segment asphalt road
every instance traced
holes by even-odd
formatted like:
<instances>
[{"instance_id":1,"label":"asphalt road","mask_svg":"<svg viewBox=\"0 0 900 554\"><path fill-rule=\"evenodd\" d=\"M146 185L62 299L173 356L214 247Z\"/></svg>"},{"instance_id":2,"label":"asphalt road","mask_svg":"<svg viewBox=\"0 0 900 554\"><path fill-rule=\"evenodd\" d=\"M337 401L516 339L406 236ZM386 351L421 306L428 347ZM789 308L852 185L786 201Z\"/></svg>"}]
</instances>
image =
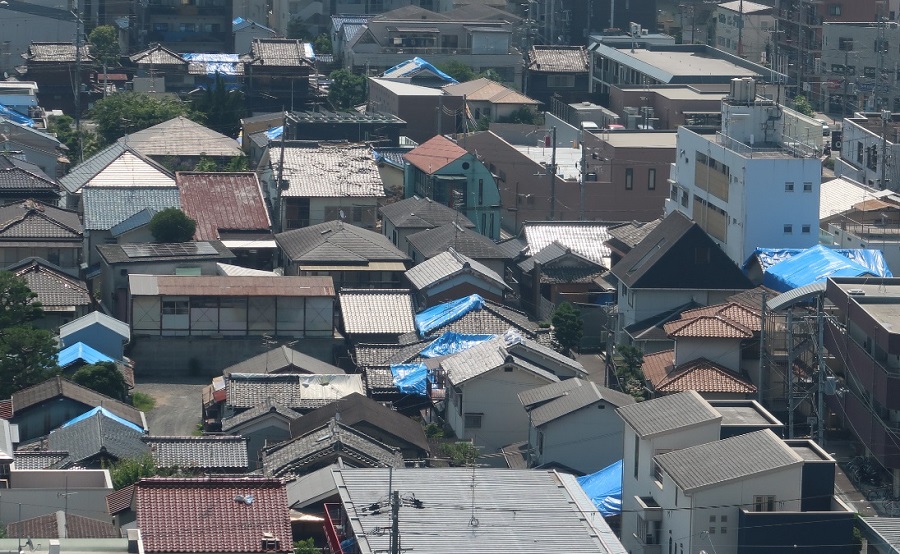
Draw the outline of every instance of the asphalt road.
<instances>
[{"instance_id":1,"label":"asphalt road","mask_svg":"<svg viewBox=\"0 0 900 554\"><path fill-rule=\"evenodd\" d=\"M201 398L201 390L208 382L197 379L187 382L169 382L163 383L139 382L134 390L148 394L156 400L156 407L146 414L150 435L182 436L189 436L195 433L202 417Z\"/></svg>"}]
</instances>

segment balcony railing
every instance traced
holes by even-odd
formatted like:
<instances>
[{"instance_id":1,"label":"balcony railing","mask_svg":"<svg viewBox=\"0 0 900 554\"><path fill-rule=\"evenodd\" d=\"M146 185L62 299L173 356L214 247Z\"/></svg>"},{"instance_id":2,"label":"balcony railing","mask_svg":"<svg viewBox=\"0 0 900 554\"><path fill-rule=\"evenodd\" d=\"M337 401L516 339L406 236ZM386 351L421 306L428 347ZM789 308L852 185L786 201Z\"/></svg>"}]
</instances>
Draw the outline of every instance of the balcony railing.
<instances>
[{"instance_id":1,"label":"balcony railing","mask_svg":"<svg viewBox=\"0 0 900 554\"><path fill-rule=\"evenodd\" d=\"M826 397L830 408L845 421L845 426L851 430L868 451L885 467L900 467L900 438L895 430L877 415L872 407L865 404L856 393L848 391L840 395L831 395Z\"/></svg>"},{"instance_id":2,"label":"balcony railing","mask_svg":"<svg viewBox=\"0 0 900 554\"><path fill-rule=\"evenodd\" d=\"M845 362L847 372L852 374L852 378L857 385L870 393L874 401L888 409L900 410L900 370L886 367L872 356L851 337L847 335L845 330L839 328L830 320L825 328L825 346L831 354Z\"/></svg>"}]
</instances>

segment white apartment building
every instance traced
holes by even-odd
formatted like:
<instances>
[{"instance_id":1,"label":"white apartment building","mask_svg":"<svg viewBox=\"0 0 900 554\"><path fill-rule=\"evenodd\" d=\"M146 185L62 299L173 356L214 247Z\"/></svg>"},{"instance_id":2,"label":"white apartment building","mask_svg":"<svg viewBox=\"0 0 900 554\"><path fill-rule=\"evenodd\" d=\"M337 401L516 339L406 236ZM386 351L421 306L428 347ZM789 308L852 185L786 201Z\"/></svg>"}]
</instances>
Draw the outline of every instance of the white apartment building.
<instances>
[{"instance_id":1,"label":"white apartment building","mask_svg":"<svg viewBox=\"0 0 900 554\"><path fill-rule=\"evenodd\" d=\"M822 25L821 80L828 83L826 109L831 113L841 113L848 115L861 111L887 109L900 113L900 90L897 86L898 78L896 63L897 46L900 42L900 24L892 21L882 27L876 22L827 22ZM883 61L886 71L884 82L879 83L878 68L881 62L878 50L878 42L881 32L884 36L886 52Z\"/></svg>"},{"instance_id":2,"label":"white apartment building","mask_svg":"<svg viewBox=\"0 0 900 554\"><path fill-rule=\"evenodd\" d=\"M835 174L875 188L883 189L900 190L900 165L897 161L900 154L900 114L884 113L857 113L853 118L844 118L842 127L843 131L840 159L835 165Z\"/></svg>"},{"instance_id":3,"label":"white apartment building","mask_svg":"<svg viewBox=\"0 0 900 554\"><path fill-rule=\"evenodd\" d=\"M767 50L771 47L772 33L775 27L774 9L770 6L746 0L734 0L717 5L716 11L715 44L718 49L743 58L755 63L767 63L767 56L771 55Z\"/></svg>"},{"instance_id":4,"label":"white apartment building","mask_svg":"<svg viewBox=\"0 0 900 554\"><path fill-rule=\"evenodd\" d=\"M740 265L759 247L808 248L818 243L819 200L823 146L822 128L820 123L774 102L756 97L756 82L752 79L733 79L731 94L722 101L722 131L712 135L702 135L682 127L678 129L676 162L670 166L670 197L666 202L666 213L680 211L699 225L716 241L731 259Z\"/></svg>"}]
</instances>

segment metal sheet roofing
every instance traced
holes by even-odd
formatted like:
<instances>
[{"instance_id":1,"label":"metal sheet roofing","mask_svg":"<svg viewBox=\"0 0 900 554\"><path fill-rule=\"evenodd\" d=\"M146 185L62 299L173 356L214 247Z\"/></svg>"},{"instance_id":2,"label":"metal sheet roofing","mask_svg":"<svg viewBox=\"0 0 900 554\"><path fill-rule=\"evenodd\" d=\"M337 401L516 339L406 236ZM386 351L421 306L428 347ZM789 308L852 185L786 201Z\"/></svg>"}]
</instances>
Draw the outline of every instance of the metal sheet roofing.
<instances>
[{"instance_id":1,"label":"metal sheet roofing","mask_svg":"<svg viewBox=\"0 0 900 554\"><path fill-rule=\"evenodd\" d=\"M83 187L82 192L82 203L84 207L84 225L86 230L108 230L137 213L148 208L156 210L160 210L171 207L180 208L180 196L177 187L127 187Z\"/></svg>"},{"instance_id":2,"label":"metal sheet roofing","mask_svg":"<svg viewBox=\"0 0 900 554\"><path fill-rule=\"evenodd\" d=\"M632 405L620 407L617 411L624 421L633 428L638 435L643 438L663 434L676 429L717 421L721 421L722 417L712 406L695 391L688 391L680 393L661 397Z\"/></svg>"},{"instance_id":3,"label":"metal sheet roofing","mask_svg":"<svg viewBox=\"0 0 900 554\"><path fill-rule=\"evenodd\" d=\"M533 256L555 241L589 260L608 268L609 262L610 249L605 243L610 237L607 226L598 223L588 222L526 222L523 226L522 233L528 245L528 253Z\"/></svg>"},{"instance_id":4,"label":"metal sheet roofing","mask_svg":"<svg viewBox=\"0 0 900 554\"><path fill-rule=\"evenodd\" d=\"M385 196L384 186L374 159L367 145L339 143L324 144L290 141L284 145L284 158L283 179L288 180L288 188L281 191L282 197L340 198L349 197L380 198ZM274 167L280 158L281 143L270 145L269 158Z\"/></svg>"},{"instance_id":5,"label":"metal sheet roofing","mask_svg":"<svg viewBox=\"0 0 900 554\"><path fill-rule=\"evenodd\" d=\"M349 334L382 334L399 335L416 331L413 294L408 290L386 290L380 289L364 290L342 289L339 295L340 308L345 332Z\"/></svg>"},{"instance_id":6,"label":"metal sheet roofing","mask_svg":"<svg viewBox=\"0 0 900 554\"><path fill-rule=\"evenodd\" d=\"M895 193L889 189L881 190L844 178L836 178L820 183L820 193L819 216L820 220L849 210L855 205L866 200L882 198Z\"/></svg>"},{"instance_id":7,"label":"metal sheet roofing","mask_svg":"<svg viewBox=\"0 0 900 554\"><path fill-rule=\"evenodd\" d=\"M334 297L334 288L331 277L272 276L268 277L194 276L150 275L131 274L129 278L129 288L132 295L137 296L271 296L298 297Z\"/></svg>"},{"instance_id":8,"label":"metal sheet roofing","mask_svg":"<svg viewBox=\"0 0 900 554\"><path fill-rule=\"evenodd\" d=\"M177 117L119 139L126 142L128 146L147 156L182 156L197 157L201 156L220 157L229 157L242 156L243 152L235 140L182 116Z\"/></svg>"},{"instance_id":9,"label":"metal sheet roofing","mask_svg":"<svg viewBox=\"0 0 900 554\"><path fill-rule=\"evenodd\" d=\"M76 362L81 361L87 364L95 364L99 362L116 362L113 359L85 344L81 342L77 342L69 346L60 350L57 355L57 364L63 368Z\"/></svg>"},{"instance_id":10,"label":"metal sheet roofing","mask_svg":"<svg viewBox=\"0 0 900 554\"><path fill-rule=\"evenodd\" d=\"M685 493L737 480L756 475L803 464L803 458L787 445L769 429L740 435L730 438L687 448L655 456L654 459Z\"/></svg>"},{"instance_id":11,"label":"metal sheet roofing","mask_svg":"<svg viewBox=\"0 0 900 554\"><path fill-rule=\"evenodd\" d=\"M482 279L487 283L505 290L510 289L501 276L483 264L450 248L447 252L442 253L415 266L406 272L405 276L416 289L422 290L461 274L470 274Z\"/></svg>"},{"instance_id":12,"label":"metal sheet roofing","mask_svg":"<svg viewBox=\"0 0 900 554\"><path fill-rule=\"evenodd\" d=\"M386 509L374 514L370 506L385 501L389 482L394 488L421 501L423 508L401 507L400 517L404 548L435 554L455 554L479 552L515 552L519 554L545 554L549 552L565 552L569 554L625 554L625 550L573 477L551 471L478 468L449 468L440 470L440 483L436 483L433 469L395 469L392 474L382 469L334 469L334 473L344 507L347 511L362 554L388 550L389 533L376 533L375 529L390 528L390 510Z\"/></svg>"},{"instance_id":13,"label":"metal sheet roofing","mask_svg":"<svg viewBox=\"0 0 900 554\"><path fill-rule=\"evenodd\" d=\"M282 345L237 363L224 369L222 373L226 378L233 373L303 373L326 374L340 374L346 372L342 369L313 357L293 349L286 345Z\"/></svg>"},{"instance_id":14,"label":"metal sheet roofing","mask_svg":"<svg viewBox=\"0 0 900 554\"><path fill-rule=\"evenodd\" d=\"M185 214L197 222L195 240L219 240L221 231L252 231L267 234L271 232L271 222L261 186L255 173L204 173L178 172L176 176L176 182L180 191L182 208Z\"/></svg>"},{"instance_id":15,"label":"metal sheet roofing","mask_svg":"<svg viewBox=\"0 0 900 554\"><path fill-rule=\"evenodd\" d=\"M599 386L592 382L576 378L550 384L532 390L519 393L519 398L525 408L529 411L531 423L537 428L588 406L604 401L615 407L633 404L635 400L630 395Z\"/></svg>"},{"instance_id":16,"label":"metal sheet roofing","mask_svg":"<svg viewBox=\"0 0 900 554\"><path fill-rule=\"evenodd\" d=\"M83 186L100 187L126 187L130 186L139 187L155 186L160 187L175 187L176 183L171 174L157 165L139 157L130 151L124 151L101 170L85 182Z\"/></svg>"}]
</instances>

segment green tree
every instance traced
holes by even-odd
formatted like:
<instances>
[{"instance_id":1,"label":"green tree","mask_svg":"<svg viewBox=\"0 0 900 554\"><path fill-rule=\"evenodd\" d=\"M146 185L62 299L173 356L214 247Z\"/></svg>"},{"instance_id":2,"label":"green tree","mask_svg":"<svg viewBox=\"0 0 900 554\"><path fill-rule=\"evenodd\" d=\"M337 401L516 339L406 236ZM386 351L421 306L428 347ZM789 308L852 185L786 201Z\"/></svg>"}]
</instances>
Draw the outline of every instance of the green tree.
<instances>
[{"instance_id":1,"label":"green tree","mask_svg":"<svg viewBox=\"0 0 900 554\"><path fill-rule=\"evenodd\" d=\"M459 467L473 464L478 455L478 450L471 442L452 442L442 444L440 448L440 453L450 459L450 464Z\"/></svg>"},{"instance_id":2,"label":"green tree","mask_svg":"<svg viewBox=\"0 0 900 554\"><path fill-rule=\"evenodd\" d=\"M89 158L102 148L101 139L95 132L82 128L80 132L76 131L73 118L64 114L59 116L51 116L48 120L48 131L53 134L69 149L70 153L76 160L81 158L82 152L85 158Z\"/></svg>"},{"instance_id":3,"label":"green tree","mask_svg":"<svg viewBox=\"0 0 900 554\"><path fill-rule=\"evenodd\" d=\"M209 87L203 95L193 101L193 111L203 114L206 126L228 136L236 136L241 128L241 119L249 114L246 108L244 93L239 90L228 90L221 75L217 74L213 86Z\"/></svg>"},{"instance_id":4,"label":"green tree","mask_svg":"<svg viewBox=\"0 0 900 554\"><path fill-rule=\"evenodd\" d=\"M465 63L457 60L453 60L437 66L435 67L452 77L461 83L474 80L477 76L472 67Z\"/></svg>"},{"instance_id":5,"label":"green tree","mask_svg":"<svg viewBox=\"0 0 900 554\"><path fill-rule=\"evenodd\" d=\"M365 102L365 86L366 82L364 76L356 75L346 69L339 69L331 73L330 76L332 83L329 88L329 100L336 109L345 109Z\"/></svg>"},{"instance_id":6,"label":"green tree","mask_svg":"<svg viewBox=\"0 0 900 554\"><path fill-rule=\"evenodd\" d=\"M93 29L88 36L91 54L105 67L112 65L116 65L120 55L120 48L118 38L118 31L114 26L108 25L101 25Z\"/></svg>"},{"instance_id":7,"label":"green tree","mask_svg":"<svg viewBox=\"0 0 900 554\"><path fill-rule=\"evenodd\" d=\"M177 208L167 208L154 215L149 224L151 232L157 242L164 243L178 243L191 241L196 229L196 222L190 218Z\"/></svg>"},{"instance_id":8,"label":"green tree","mask_svg":"<svg viewBox=\"0 0 900 554\"><path fill-rule=\"evenodd\" d=\"M146 454L136 458L124 458L117 461L109 467L110 476L115 490L120 490L138 482L142 478L152 477L158 474L157 468L155 462L150 454Z\"/></svg>"},{"instance_id":9,"label":"green tree","mask_svg":"<svg viewBox=\"0 0 900 554\"><path fill-rule=\"evenodd\" d=\"M306 26L300 18L293 18L288 22L286 30L286 38L290 39L307 40L311 39L311 34Z\"/></svg>"},{"instance_id":10,"label":"green tree","mask_svg":"<svg viewBox=\"0 0 900 554\"><path fill-rule=\"evenodd\" d=\"M0 276L0 332L12 326L29 324L34 321L43 317L43 309L41 303L36 301L37 295L31 291L25 280L8 271L1 271Z\"/></svg>"},{"instance_id":11,"label":"green tree","mask_svg":"<svg viewBox=\"0 0 900 554\"><path fill-rule=\"evenodd\" d=\"M815 112L806 97L801 95L799 95L794 98L794 109L798 112L806 116L810 117L814 116Z\"/></svg>"},{"instance_id":12,"label":"green tree","mask_svg":"<svg viewBox=\"0 0 900 554\"><path fill-rule=\"evenodd\" d=\"M322 550L315 546L314 538L309 538L294 542L294 554L321 554Z\"/></svg>"},{"instance_id":13,"label":"green tree","mask_svg":"<svg viewBox=\"0 0 900 554\"><path fill-rule=\"evenodd\" d=\"M29 288L26 282L10 272L2 271L0 275L0 398L9 398L14 392L39 383L59 373L56 361L57 347L53 334L48 331L33 327L32 323L43 316L43 310L39 302L35 301L36 296Z\"/></svg>"},{"instance_id":14,"label":"green tree","mask_svg":"<svg viewBox=\"0 0 900 554\"><path fill-rule=\"evenodd\" d=\"M620 388L637 399L643 399L644 390L643 381L643 354L641 350L635 346L624 344L616 346L616 354L618 358L616 365L616 376L619 382Z\"/></svg>"},{"instance_id":15,"label":"green tree","mask_svg":"<svg viewBox=\"0 0 900 554\"><path fill-rule=\"evenodd\" d=\"M314 51L318 54L333 54L333 47L332 42L328 34L324 33L318 35L313 43Z\"/></svg>"},{"instance_id":16,"label":"green tree","mask_svg":"<svg viewBox=\"0 0 900 554\"><path fill-rule=\"evenodd\" d=\"M533 125L537 123L537 115L535 111L524 106L515 110L508 116L498 118L498 122L507 123L526 124Z\"/></svg>"},{"instance_id":17,"label":"green tree","mask_svg":"<svg viewBox=\"0 0 900 554\"><path fill-rule=\"evenodd\" d=\"M563 302L556 309L551 318L551 322L553 326L553 332L554 340L560 352L567 352L578 345L583 335L583 322L580 317L581 312L574 307L571 303Z\"/></svg>"},{"instance_id":18,"label":"green tree","mask_svg":"<svg viewBox=\"0 0 900 554\"><path fill-rule=\"evenodd\" d=\"M94 364L87 364L78 369L72 376L72 381L105 395L120 400L125 400L127 392L127 386L122 374L114 362L101 362Z\"/></svg>"},{"instance_id":19,"label":"green tree","mask_svg":"<svg viewBox=\"0 0 900 554\"><path fill-rule=\"evenodd\" d=\"M186 116L202 122L203 117L191 111L188 105L175 98L136 92L120 92L97 101L89 111L89 115L95 124L100 135L106 144L112 143L126 133L133 133L179 116Z\"/></svg>"},{"instance_id":20,"label":"green tree","mask_svg":"<svg viewBox=\"0 0 900 554\"><path fill-rule=\"evenodd\" d=\"M214 172L218 170L218 166L215 161L205 156L201 156L194 168L194 171L201 172Z\"/></svg>"},{"instance_id":21,"label":"green tree","mask_svg":"<svg viewBox=\"0 0 900 554\"><path fill-rule=\"evenodd\" d=\"M245 156L233 156L228 162L223 170L223 171L228 172L244 172L249 171L249 159Z\"/></svg>"}]
</instances>

